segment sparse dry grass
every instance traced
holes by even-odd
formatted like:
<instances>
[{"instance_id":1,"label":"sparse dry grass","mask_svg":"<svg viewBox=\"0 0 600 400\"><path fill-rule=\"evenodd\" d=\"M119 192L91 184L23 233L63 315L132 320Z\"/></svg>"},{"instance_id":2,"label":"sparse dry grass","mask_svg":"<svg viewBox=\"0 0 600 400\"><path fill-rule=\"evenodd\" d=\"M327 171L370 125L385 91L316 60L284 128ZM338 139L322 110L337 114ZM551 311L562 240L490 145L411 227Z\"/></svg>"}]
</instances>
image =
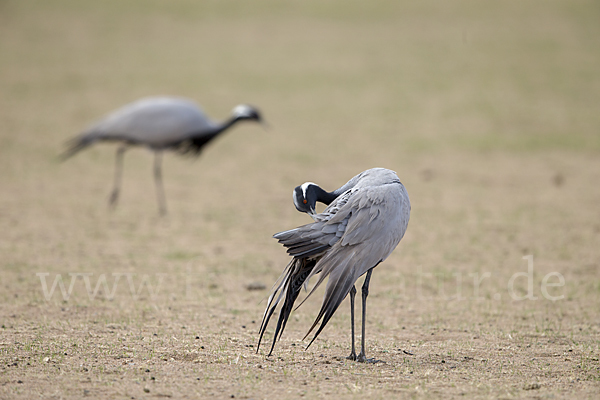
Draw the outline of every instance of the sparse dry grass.
<instances>
[{"instance_id":1,"label":"sparse dry grass","mask_svg":"<svg viewBox=\"0 0 600 400\"><path fill-rule=\"evenodd\" d=\"M0 237L0 398L153 398L157 397L336 398L595 398L600 388L600 249L600 157L600 72L598 6L592 1L418 2L280 2L99 1L0 1ZM368 352L386 363L367 366L343 360L349 351L349 307L344 304L308 352L300 340L319 309L319 293L294 313L273 358L255 353L258 327L268 289L288 260L270 234L308 221L291 204L291 188L307 179L333 189L358 172L377 165L397 170L414 204L408 233L396 252L373 275L367 327ZM224 117L233 105L247 101L260 107L273 128L267 132L254 125L239 126L210 146L198 161L165 156L165 178L170 214L165 220L157 217L150 158L144 150L133 150L126 155L123 198L114 214L105 207L113 172L113 149L100 145L61 165L55 158L64 141L100 115L140 96L166 93L196 98L214 118ZM533 300L513 300L508 284L513 274L527 271L526 255L533 255ZM65 301L58 286L47 301L39 273L50 287L60 273L67 291L74 276L72 296ZM542 279L554 271L563 275L565 284L542 293ZM100 285L95 297L88 295L85 278L93 291L103 273L110 291L119 275L113 295ZM526 295L527 278L518 277L513 295ZM252 281L267 285L266 290L245 290Z\"/></svg>"}]
</instances>

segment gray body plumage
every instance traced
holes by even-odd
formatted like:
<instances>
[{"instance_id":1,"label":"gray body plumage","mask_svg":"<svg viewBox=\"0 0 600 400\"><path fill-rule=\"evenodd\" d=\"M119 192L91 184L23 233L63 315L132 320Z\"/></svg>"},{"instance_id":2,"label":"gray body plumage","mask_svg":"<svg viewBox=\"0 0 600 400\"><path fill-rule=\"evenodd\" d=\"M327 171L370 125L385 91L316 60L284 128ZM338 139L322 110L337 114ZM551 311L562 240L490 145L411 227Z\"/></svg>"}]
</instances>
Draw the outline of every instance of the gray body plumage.
<instances>
[{"instance_id":1,"label":"gray body plumage","mask_svg":"<svg viewBox=\"0 0 600 400\"><path fill-rule=\"evenodd\" d=\"M174 97L148 97L123 106L90 126L78 136L71 140L62 158L66 159L83 149L97 142L105 141L122 143L117 149L114 187L110 199L110 205L115 205L119 194L124 151L130 146L146 146L155 152L154 171L160 214L166 213L166 203L162 181L162 151L168 149L184 154L198 155L204 146L222 132L241 120L251 120L262 122L259 112L249 105L238 105L232 111L230 118L222 122L211 121L197 104L190 100Z\"/></svg>"},{"instance_id":2,"label":"gray body plumage","mask_svg":"<svg viewBox=\"0 0 600 400\"><path fill-rule=\"evenodd\" d=\"M290 230L278 233L273 236L287 248L288 254L293 257L275 286L268 301L261 328L261 339L270 317L280 301L285 298L282 313L291 296L294 302L299 292L298 277L302 278L302 284L316 274L321 274L307 299L325 279L329 277L321 309L307 336L321 320L321 325L310 343L318 336L340 304L354 286L358 278L387 258L396 247L406 232L411 208L407 192L394 171L381 168L375 168L363 172L353 178L345 185L333 192L337 196L322 213L312 215L315 222ZM291 305L287 304L287 316L291 311ZM277 331L282 331L286 321L281 321L282 328Z\"/></svg>"},{"instance_id":3,"label":"gray body plumage","mask_svg":"<svg viewBox=\"0 0 600 400\"><path fill-rule=\"evenodd\" d=\"M193 135L204 133L209 134L217 128L217 124L209 120L203 111L193 102L187 99L167 97L151 97L142 99L126 105L93 124L81 134L84 140L90 143L101 140L123 141L131 144L144 145L154 149L164 149L172 146L179 142L189 139Z\"/></svg>"}]
</instances>

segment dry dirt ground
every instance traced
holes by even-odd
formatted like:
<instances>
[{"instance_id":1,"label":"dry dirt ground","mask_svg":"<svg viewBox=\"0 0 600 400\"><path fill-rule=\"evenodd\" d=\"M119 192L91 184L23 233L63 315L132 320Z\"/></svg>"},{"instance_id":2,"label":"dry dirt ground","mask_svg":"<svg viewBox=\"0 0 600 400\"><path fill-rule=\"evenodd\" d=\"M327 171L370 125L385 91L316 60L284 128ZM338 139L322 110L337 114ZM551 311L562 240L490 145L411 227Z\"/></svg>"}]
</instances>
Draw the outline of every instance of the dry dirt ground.
<instances>
[{"instance_id":1,"label":"dry dirt ground","mask_svg":"<svg viewBox=\"0 0 600 400\"><path fill-rule=\"evenodd\" d=\"M355 1L256 2L3 0L0 11L0 398L328 398L598 398L600 394L600 51L600 9L594 1L417 2ZM270 235L310 221L291 206L292 187L310 179L332 190L360 171L378 165L395 170L407 188L413 207L408 232L398 248L373 274L367 321L367 353L383 363L361 364L345 360L350 348L349 306L346 301L310 349L302 339L320 307L321 291L294 312L273 356L256 350L258 329L268 290L288 261L285 252ZM241 124L211 145L197 161L166 154L164 166L169 216L158 218L148 152L137 148L126 153L123 192L118 209L110 213L106 204L113 174L114 147L101 144L62 164L56 160L66 140L105 112L140 96L171 93L197 99L215 119L224 118L235 104L247 102L260 106L271 129Z\"/></svg>"}]
</instances>

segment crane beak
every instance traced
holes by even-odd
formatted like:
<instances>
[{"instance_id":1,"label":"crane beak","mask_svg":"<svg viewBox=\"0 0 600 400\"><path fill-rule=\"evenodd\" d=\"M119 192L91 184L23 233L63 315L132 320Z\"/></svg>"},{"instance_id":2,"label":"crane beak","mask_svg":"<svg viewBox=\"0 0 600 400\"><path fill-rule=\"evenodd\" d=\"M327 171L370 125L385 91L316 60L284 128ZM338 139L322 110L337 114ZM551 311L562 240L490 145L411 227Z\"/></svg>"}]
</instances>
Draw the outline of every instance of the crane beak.
<instances>
[{"instance_id":1,"label":"crane beak","mask_svg":"<svg viewBox=\"0 0 600 400\"><path fill-rule=\"evenodd\" d=\"M271 129L271 125L266 122L266 121L262 119L258 120L258 121L265 131L269 131Z\"/></svg>"}]
</instances>

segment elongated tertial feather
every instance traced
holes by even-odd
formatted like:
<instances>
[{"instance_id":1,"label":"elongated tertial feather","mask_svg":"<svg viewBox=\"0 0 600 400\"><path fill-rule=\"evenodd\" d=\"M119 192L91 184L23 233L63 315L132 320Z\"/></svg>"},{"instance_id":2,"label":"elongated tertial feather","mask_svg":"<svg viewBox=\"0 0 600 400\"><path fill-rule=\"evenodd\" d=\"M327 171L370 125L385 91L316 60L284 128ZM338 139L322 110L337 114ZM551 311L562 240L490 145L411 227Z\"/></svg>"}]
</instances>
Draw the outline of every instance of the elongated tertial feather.
<instances>
[{"instance_id":1,"label":"elongated tertial feather","mask_svg":"<svg viewBox=\"0 0 600 400\"><path fill-rule=\"evenodd\" d=\"M259 349L261 341L270 319L280 301L283 299L283 304L280 310L278 320L271 347L268 355L271 355L276 342L281 338L294 304L307 278L316 264L316 260L310 260L303 258L294 258L287 266L278 285L274 287L267 303L267 307L261 324L259 341L257 347L257 353Z\"/></svg>"},{"instance_id":2,"label":"elongated tertial feather","mask_svg":"<svg viewBox=\"0 0 600 400\"><path fill-rule=\"evenodd\" d=\"M83 139L84 138L78 137L71 139L66 142L67 148L63 153L59 155L59 160L64 161L71 157L83 149L89 146L90 142Z\"/></svg>"}]
</instances>

